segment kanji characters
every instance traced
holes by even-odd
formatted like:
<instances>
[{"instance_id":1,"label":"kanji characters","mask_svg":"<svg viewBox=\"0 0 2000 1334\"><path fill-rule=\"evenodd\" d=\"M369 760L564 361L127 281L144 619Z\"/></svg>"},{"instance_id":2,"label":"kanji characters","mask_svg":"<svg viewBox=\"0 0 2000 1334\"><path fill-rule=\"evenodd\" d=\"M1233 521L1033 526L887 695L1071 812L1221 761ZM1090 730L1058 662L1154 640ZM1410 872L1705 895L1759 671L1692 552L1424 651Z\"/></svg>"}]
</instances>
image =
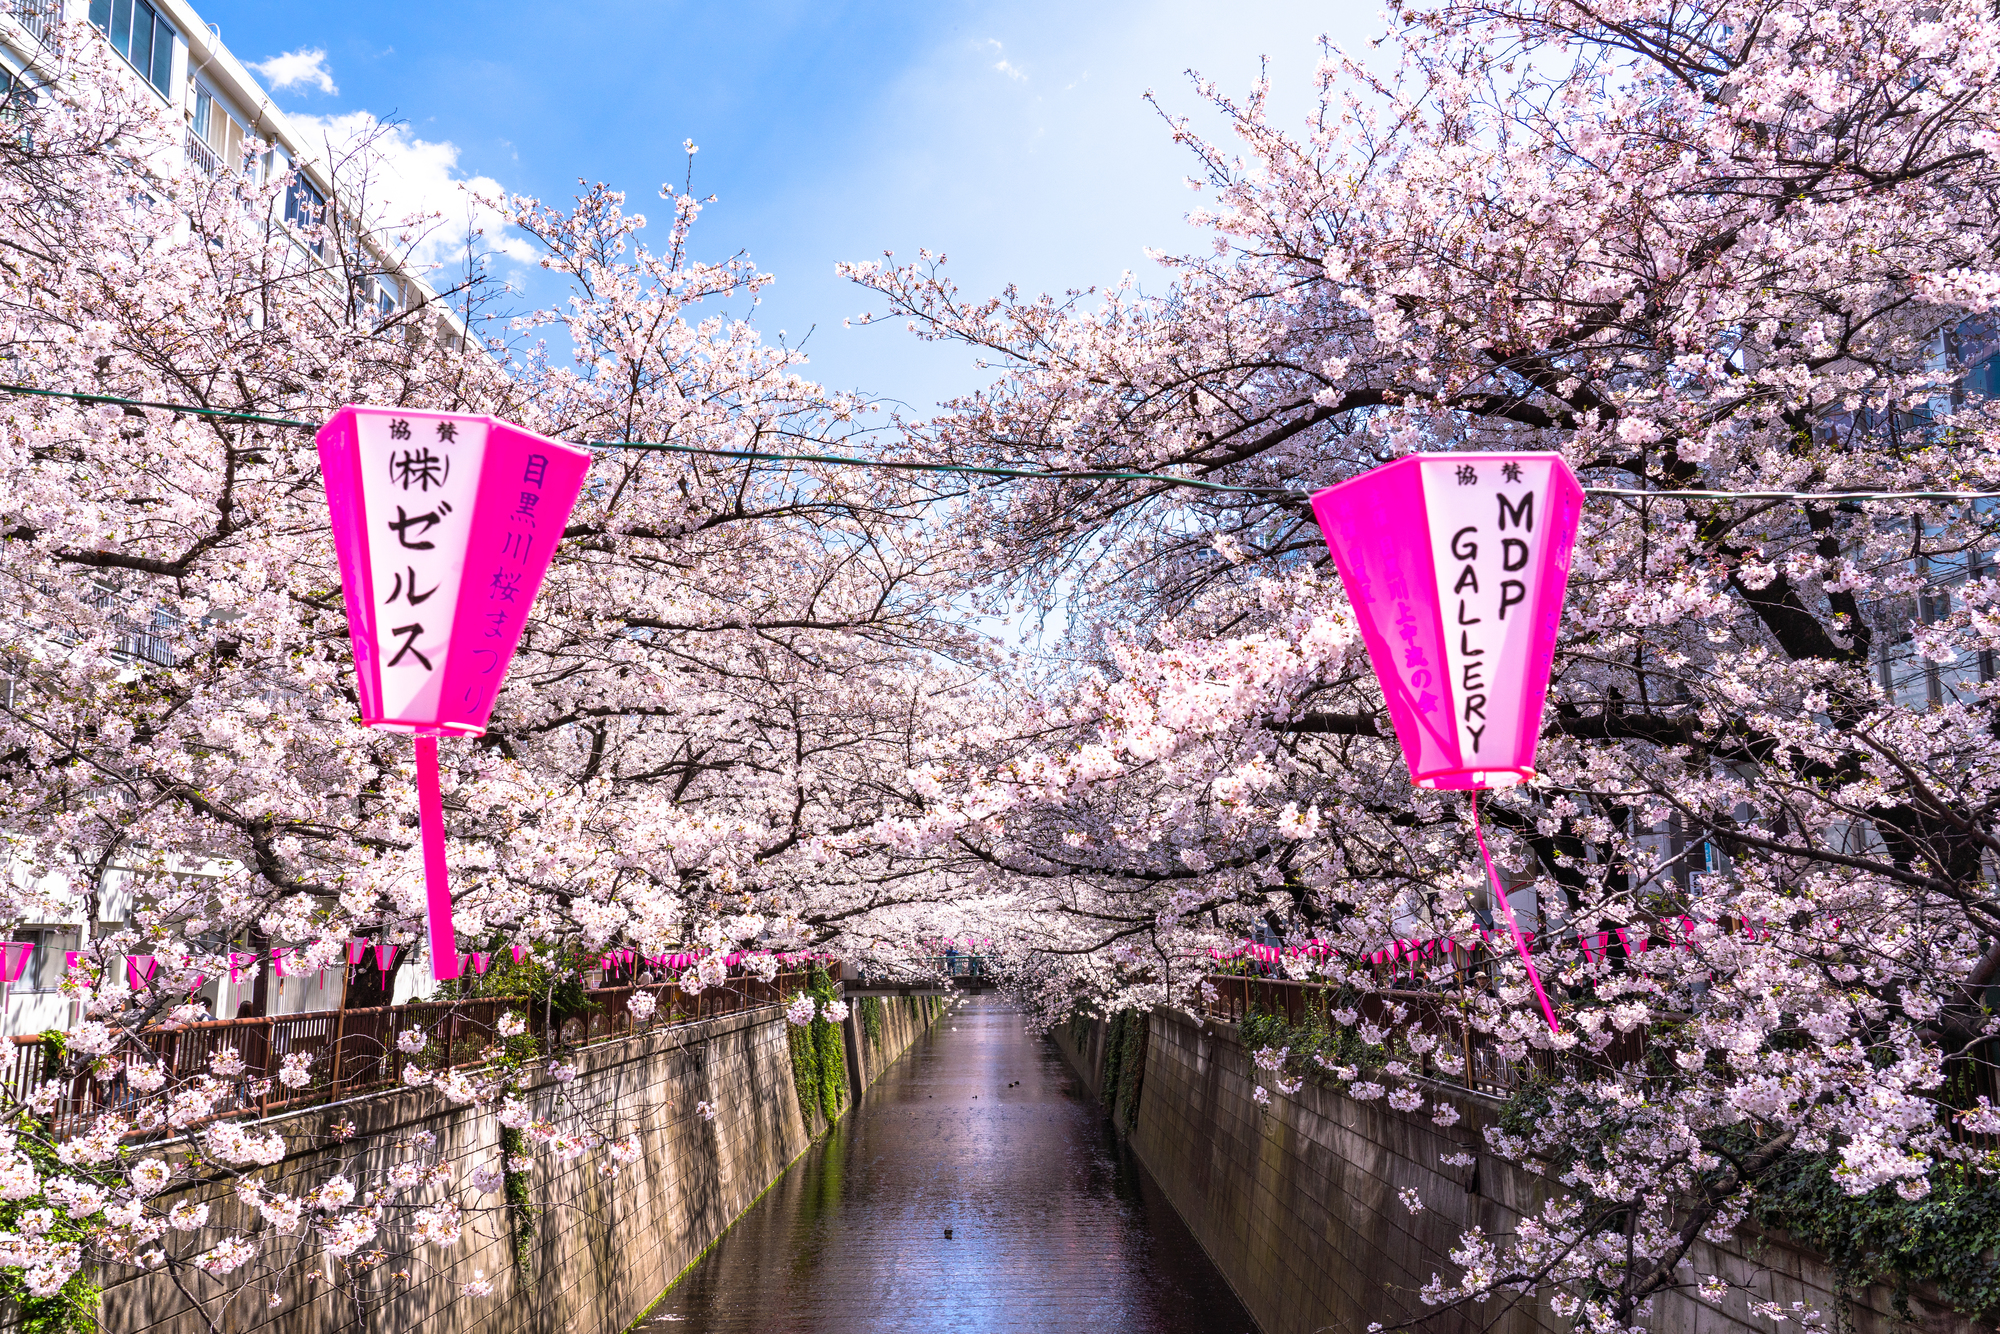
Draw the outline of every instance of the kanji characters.
<instances>
[{"instance_id":1,"label":"kanji characters","mask_svg":"<svg viewBox=\"0 0 2000 1334\"><path fill-rule=\"evenodd\" d=\"M405 492L413 486L426 492L434 485L442 486L449 476L450 462L449 457L433 454L427 446L416 449L405 450L391 459L391 477Z\"/></svg>"}]
</instances>

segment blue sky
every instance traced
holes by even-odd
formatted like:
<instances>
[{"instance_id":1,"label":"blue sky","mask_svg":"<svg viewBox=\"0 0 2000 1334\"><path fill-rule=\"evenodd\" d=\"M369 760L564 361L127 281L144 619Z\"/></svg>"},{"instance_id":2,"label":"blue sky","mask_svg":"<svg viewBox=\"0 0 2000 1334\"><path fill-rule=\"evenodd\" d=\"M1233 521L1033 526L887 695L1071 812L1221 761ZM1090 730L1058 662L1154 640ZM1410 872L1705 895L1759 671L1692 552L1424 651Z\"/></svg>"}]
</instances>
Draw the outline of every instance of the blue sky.
<instances>
[{"instance_id":1,"label":"blue sky","mask_svg":"<svg viewBox=\"0 0 2000 1334\"><path fill-rule=\"evenodd\" d=\"M841 319L867 306L865 295L833 276L835 261L941 249L966 292L985 295L1011 281L1032 292L1107 283L1129 267L1151 288L1160 283L1144 247L1181 248L1195 239L1181 218L1198 199L1181 183L1192 164L1141 97L1149 87L1175 112L1203 113L1183 71L1191 66L1240 94L1268 55L1284 114L1303 116L1320 32L1357 51L1380 29L1373 4L1243 0L1225 4L963 0L869 5L760 0L732 4L462 5L361 0L335 5L208 0L200 10L246 63L319 49L333 93L308 80L275 92L286 111L328 117L362 110L398 119L459 177L488 177L509 189L558 200L582 177L626 188L635 209L659 214L658 184L684 176L683 139L697 142L696 190L719 195L697 231L697 252L710 259L741 249L777 276L757 323L809 341L815 377L916 405L981 382L968 351L920 344L897 324L846 330Z\"/></svg>"}]
</instances>

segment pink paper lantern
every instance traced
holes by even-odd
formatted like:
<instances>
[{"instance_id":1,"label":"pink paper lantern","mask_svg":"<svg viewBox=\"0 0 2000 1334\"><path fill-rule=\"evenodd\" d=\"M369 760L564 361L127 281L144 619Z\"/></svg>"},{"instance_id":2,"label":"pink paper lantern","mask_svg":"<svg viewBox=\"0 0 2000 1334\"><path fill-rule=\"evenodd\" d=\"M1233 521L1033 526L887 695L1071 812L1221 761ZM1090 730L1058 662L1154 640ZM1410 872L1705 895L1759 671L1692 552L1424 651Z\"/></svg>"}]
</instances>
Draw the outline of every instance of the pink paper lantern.
<instances>
[{"instance_id":1,"label":"pink paper lantern","mask_svg":"<svg viewBox=\"0 0 2000 1334\"><path fill-rule=\"evenodd\" d=\"M364 725L414 733L429 933L434 976L440 981L460 974L445 855L437 737L482 735L534 600L581 488L590 460L589 452L487 417L348 405L333 415L317 438L347 610Z\"/></svg>"},{"instance_id":2,"label":"pink paper lantern","mask_svg":"<svg viewBox=\"0 0 2000 1334\"><path fill-rule=\"evenodd\" d=\"M1516 785L1531 780L1583 492L1566 463L1555 452L1413 454L1313 495L1312 505L1349 597L1413 781L1418 787L1472 790L1473 830L1501 911L1552 1030L1557 1023L1477 821L1476 790Z\"/></svg>"},{"instance_id":3,"label":"pink paper lantern","mask_svg":"<svg viewBox=\"0 0 2000 1334\"><path fill-rule=\"evenodd\" d=\"M1313 508L1355 612L1414 783L1422 788L1510 787L1533 777L1536 747L1583 493L1566 463L1555 453L1450 453L1409 456L1313 495Z\"/></svg>"}]
</instances>

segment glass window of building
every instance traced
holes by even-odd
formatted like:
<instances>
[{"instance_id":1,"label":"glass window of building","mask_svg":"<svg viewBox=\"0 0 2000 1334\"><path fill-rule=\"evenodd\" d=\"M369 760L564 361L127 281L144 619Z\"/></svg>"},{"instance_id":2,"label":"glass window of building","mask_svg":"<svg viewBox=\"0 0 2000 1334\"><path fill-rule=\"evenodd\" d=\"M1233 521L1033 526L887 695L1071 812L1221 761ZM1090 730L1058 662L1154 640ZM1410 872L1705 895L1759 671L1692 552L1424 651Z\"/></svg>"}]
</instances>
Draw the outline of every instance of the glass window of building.
<instances>
[{"instance_id":1,"label":"glass window of building","mask_svg":"<svg viewBox=\"0 0 2000 1334\"><path fill-rule=\"evenodd\" d=\"M201 145L199 149L191 148L191 154L201 158L205 169L213 172L218 165L227 170L252 172L244 160L245 128L207 88L197 85L193 105L192 132Z\"/></svg>"},{"instance_id":2,"label":"glass window of building","mask_svg":"<svg viewBox=\"0 0 2000 1334\"><path fill-rule=\"evenodd\" d=\"M113 46L164 96L170 96L175 32L146 0L92 0L89 12L90 21L108 36Z\"/></svg>"}]
</instances>

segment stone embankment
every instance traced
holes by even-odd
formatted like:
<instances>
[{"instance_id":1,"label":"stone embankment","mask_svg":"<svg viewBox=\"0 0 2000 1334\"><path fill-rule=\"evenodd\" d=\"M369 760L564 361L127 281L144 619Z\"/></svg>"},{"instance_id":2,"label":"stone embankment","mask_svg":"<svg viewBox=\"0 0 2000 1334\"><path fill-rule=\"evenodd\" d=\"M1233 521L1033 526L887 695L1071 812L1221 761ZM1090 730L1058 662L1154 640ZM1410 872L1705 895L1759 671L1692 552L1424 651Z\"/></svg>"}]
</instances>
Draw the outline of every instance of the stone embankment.
<instances>
[{"instance_id":1,"label":"stone embankment","mask_svg":"<svg viewBox=\"0 0 2000 1334\"><path fill-rule=\"evenodd\" d=\"M300 1252L279 1290L217 1307L223 1286L197 1273L185 1294L162 1272L116 1279L105 1290L101 1328L121 1334L251 1334L330 1334L345 1330L442 1334L616 1334L627 1329L828 1127L823 1113L804 1113L784 1011L768 1007L586 1047L576 1054L568 1099L589 1107L618 1135L637 1134L642 1156L616 1173L602 1147L562 1166L541 1152L516 1204L473 1211L455 1246L425 1248L418 1264L381 1264L365 1271L365 1316L334 1289L335 1261L308 1238L259 1236L269 1246L288 1239ZM361 1098L271 1120L299 1150L264 1175L275 1189L300 1194L337 1173L373 1182L398 1161L421 1155L450 1164L455 1197L499 1205L503 1194L480 1196L470 1181L475 1169L500 1170L502 1132L493 1112L441 1106L436 1094L411 1089ZM855 1005L841 1038L848 1056L846 1106L929 1026L941 1006L934 998L890 999ZM249 1211L226 1190L187 1190L211 1206L203 1242L253 1230ZM539 1115L548 1110L554 1086L543 1082L529 1096ZM464 1284L481 1276L495 1285L488 1297L465 1297ZM445 1186L418 1190L418 1204L444 1199ZM704 1101L717 1111L712 1121L697 1114ZM206 1314L192 1310L189 1298L206 1300Z\"/></svg>"},{"instance_id":2,"label":"stone embankment","mask_svg":"<svg viewBox=\"0 0 2000 1334\"><path fill-rule=\"evenodd\" d=\"M1311 1084L1260 1109L1251 1094L1259 1081L1234 1025L1161 1011L1140 1027L1095 1021L1054 1033L1067 1060L1130 1137L1130 1144L1265 1334L1360 1334L1376 1321L1389 1325L1432 1311L1427 1328L1446 1334L1568 1334L1574 1326L1537 1302L1502 1311L1496 1301L1448 1313L1423 1305L1417 1293L1433 1274L1457 1275L1448 1255L1470 1226L1504 1238L1549 1195L1549 1182L1487 1152L1482 1132L1498 1115L1499 1103L1438 1085L1462 1113L1456 1126L1438 1128L1424 1112L1406 1114ZM1914 1323L1896 1319L1886 1287L1837 1297L1837 1279L1822 1259L1775 1236L1749 1236L1722 1248L1699 1242L1692 1259L1702 1273L1720 1272L1784 1307L1800 1301L1831 1315L1844 1304L1854 1334L1969 1334L1981 1327L1913 1298ZM1657 1334L1767 1334L1773 1324L1753 1315L1741 1290L1717 1305L1678 1292L1657 1297L1645 1324ZM1426 1207L1414 1217L1397 1196L1413 1187ZM1471 1154L1472 1165L1454 1168L1442 1159Z\"/></svg>"}]
</instances>

